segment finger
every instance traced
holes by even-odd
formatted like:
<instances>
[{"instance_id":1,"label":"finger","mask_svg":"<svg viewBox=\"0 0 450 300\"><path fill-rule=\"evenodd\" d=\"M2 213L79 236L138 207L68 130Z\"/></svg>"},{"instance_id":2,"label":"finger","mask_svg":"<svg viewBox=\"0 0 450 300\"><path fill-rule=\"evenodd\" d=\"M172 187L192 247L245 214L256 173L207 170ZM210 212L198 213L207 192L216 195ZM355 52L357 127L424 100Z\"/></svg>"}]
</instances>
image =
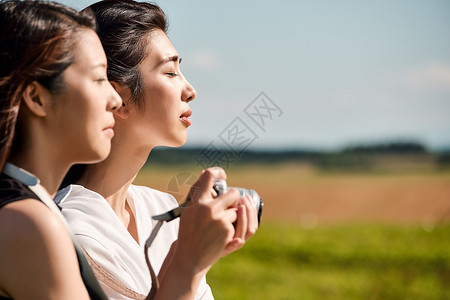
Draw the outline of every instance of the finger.
<instances>
[{"instance_id":1,"label":"finger","mask_svg":"<svg viewBox=\"0 0 450 300\"><path fill-rule=\"evenodd\" d=\"M200 180L196 181L203 185L210 185L208 190L212 188L216 179L221 179L226 180L227 177L225 172L222 168L218 167L213 167L202 171L199 179ZM208 187L208 186L205 186L205 188Z\"/></svg>"},{"instance_id":2,"label":"finger","mask_svg":"<svg viewBox=\"0 0 450 300\"><path fill-rule=\"evenodd\" d=\"M223 168L219 167L210 167L212 168L208 168L207 171L211 172L215 179L221 179L226 180L227 178L226 172L225 172Z\"/></svg>"},{"instance_id":3,"label":"finger","mask_svg":"<svg viewBox=\"0 0 450 300\"><path fill-rule=\"evenodd\" d=\"M220 179L225 181L227 177L225 172L222 168L218 167L214 167L204 170L203 172L208 179L207 186L204 187L209 191L210 191L212 197L214 198L218 196L216 191L213 188L214 185L216 180Z\"/></svg>"},{"instance_id":4,"label":"finger","mask_svg":"<svg viewBox=\"0 0 450 300\"><path fill-rule=\"evenodd\" d=\"M223 219L232 226L233 223L237 221L238 217L238 212L236 208L232 208L225 210L223 215ZM235 236L234 234L233 236ZM233 228L234 230L234 227Z\"/></svg>"},{"instance_id":5,"label":"finger","mask_svg":"<svg viewBox=\"0 0 450 300\"><path fill-rule=\"evenodd\" d=\"M242 238L240 239L245 240L247 229L248 227L247 210L246 206L242 204L241 206L241 203L238 207L237 212L237 217L235 233L235 237Z\"/></svg>"},{"instance_id":6,"label":"finger","mask_svg":"<svg viewBox=\"0 0 450 300\"><path fill-rule=\"evenodd\" d=\"M222 209L226 209L232 207L236 207L237 202L239 201L240 195L239 191L235 189L230 189L228 192L214 199L217 201L217 205Z\"/></svg>"},{"instance_id":7,"label":"finger","mask_svg":"<svg viewBox=\"0 0 450 300\"><path fill-rule=\"evenodd\" d=\"M256 207L255 206L248 196L246 196L243 201L246 211L246 215L248 219L248 226L245 238L245 240L247 240L252 236L253 236L258 228L258 223Z\"/></svg>"},{"instance_id":8,"label":"finger","mask_svg":"<svg viewBox=\"0 0 450 300\"><path fill-rule=\"evenodd\" d=\"M186 201L187 202L195 203L196 202L202 197L204 189L202 187L200 183L197 183L200 181L196 181L198 182L192 186L189 191Z\"/></svg>"},{"instance_id":9,"label":"finger","mask_svg":"<svg viewBox=\"0 0 450 300\"><path fill-rule=\"evenodd\" d=\"M212 167L202 171L200 175L200 178L204 177L210 180L212 176L212 179L213 181L217 179L227 180L227 176L226 173L223 168L219 167Z\"/></svg>"},{"instance_id":10,"label":"finger","mask_svg":"<svg viewBox=\"0 0 450 300\"><path fill-rule=\"evenodd\" d=\"M213 187L215 179L226 179L226 174L224 170L219 167L213 167L202 171L199 178L193 186L191 187L187 201L196 201L202 198L211 199L211 191L213 191Z\"/></svg>"},{"instance_id":11,"label":"finger","mask_svg":"<svg viewBox=\"0 0 450 300\"><path fill-rule=\"evenodd\" d=\"M245 241L240 238L233 238L225 247L225 255L227 255L235 251L240 249L244 245Z\"/></svg>"}]
</instances>

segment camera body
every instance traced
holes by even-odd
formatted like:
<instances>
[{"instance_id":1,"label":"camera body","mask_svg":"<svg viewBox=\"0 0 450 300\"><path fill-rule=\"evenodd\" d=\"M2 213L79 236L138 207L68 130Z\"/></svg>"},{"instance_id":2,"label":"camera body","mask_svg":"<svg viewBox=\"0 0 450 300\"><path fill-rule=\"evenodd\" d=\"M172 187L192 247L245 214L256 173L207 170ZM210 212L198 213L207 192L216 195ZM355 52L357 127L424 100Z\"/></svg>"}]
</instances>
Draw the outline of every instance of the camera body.
<instances>
[{"instance_id":1,"label":"camera body","mask_svg":"<svg viewBox=\"0 0 450 300\"><path fill-rule=\"evenodd\" d=\"M255 207L257 212L258 222L258 226L260 223L260 221L264 204L263 200L260 197L255 190L248 189L237 187L227 187L227 184L225 180L220 179L216 179L213 188L216 192L218 196L219 196L225 193L230 189L234 189L238 190L240 194L240 198L245 197L243 196L249 195L251 200Z\"/></svg>"}]
</instances>

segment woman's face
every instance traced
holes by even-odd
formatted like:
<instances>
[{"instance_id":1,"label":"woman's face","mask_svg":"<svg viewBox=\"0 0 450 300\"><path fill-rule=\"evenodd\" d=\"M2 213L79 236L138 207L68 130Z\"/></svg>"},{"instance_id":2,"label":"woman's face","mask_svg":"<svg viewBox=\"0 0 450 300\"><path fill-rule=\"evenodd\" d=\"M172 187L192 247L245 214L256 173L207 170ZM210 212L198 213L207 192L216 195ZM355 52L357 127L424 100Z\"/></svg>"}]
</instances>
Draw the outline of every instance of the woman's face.
<instances>
[{"instance_id":1,"label":"woman's face","mask_svg":"<svg viewBox=\"0 0 450 300\"><path fill-rule=\"evenodd\" d=\"M138 135L137 139L143 141L147 146L168 146L177 147L182 145L186 142L187 134L187 129L191 124L190 116L192 112L187 103L196 97L196 92L183 75L180 70L180 59L176 50L164 32L160 30L155 30L146 38L149 42L147 46L147 57L140 63L139 68L143 84L143 106L133 105L127 105L130 112L131 120L128 122L134 122L134 127ZM126 104L126 98L124 100Z\"/></svg>"},{"instance_id":2,"label":"woman's face","mask_svg":"<svg viewBox=\"0 0 450 300\"><path fill-rule=\"evenodd\" d=\"M89 29L83 29L78 34L79 39L75 46L74 53L74 63L65 70L63 74L65 82L65 86L63 91L52 96L54 102L53 117L49 119L55 135L59 142L59 147L64 147L64 154L70 162L95 162L106 158L110 151L112 138L114 134L114 119L112 111L121 106L121 99L107 80L106 69L107 60L99 39L96 33Z\"/></svg>"}]
</instances>

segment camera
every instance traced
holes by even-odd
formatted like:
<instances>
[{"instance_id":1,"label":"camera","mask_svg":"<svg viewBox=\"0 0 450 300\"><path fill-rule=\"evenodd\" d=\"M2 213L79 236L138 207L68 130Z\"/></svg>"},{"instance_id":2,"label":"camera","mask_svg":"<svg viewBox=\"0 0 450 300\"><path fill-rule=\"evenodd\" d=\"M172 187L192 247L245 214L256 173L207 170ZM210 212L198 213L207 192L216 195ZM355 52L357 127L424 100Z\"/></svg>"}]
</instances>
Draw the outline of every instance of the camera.
<instances>
[{"instance_id":1,"label":"camera","mask_svg":"<svg viewBox=\"0 0 450 300\"><path fill-rule=\"evenodd\" d=\"M239 187L227 187L227 184L225 180L220 179L216 179L214 183L213 189L215 190L218 196L219 196L225 193L230 189L234 189L238 190L240 194L240 198L245 197L243 196L249 195L252 202L256 208L257 212L258 222L258 226L260 223L260 221L264 204L263 200L260 197L255 190L241 188Z\"/></svg>"}]
</instances>

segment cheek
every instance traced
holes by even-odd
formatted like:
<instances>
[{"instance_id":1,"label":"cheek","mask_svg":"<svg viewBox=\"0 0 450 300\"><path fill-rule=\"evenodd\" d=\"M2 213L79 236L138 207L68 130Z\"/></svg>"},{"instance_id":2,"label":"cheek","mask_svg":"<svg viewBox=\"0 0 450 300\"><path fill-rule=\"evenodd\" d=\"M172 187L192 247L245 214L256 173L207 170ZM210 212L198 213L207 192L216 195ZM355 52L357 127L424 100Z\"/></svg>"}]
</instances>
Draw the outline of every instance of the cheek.
<instances>
[{"instance_id":1,"label":"cheek","mask_svg":"<svg viewBox=\"0 0 450 300\"><path fill-rule=\"evenodd\" d=\"M105 97L105 91L97 87L95 87L85 91L80 97L80 106L80 110L83 111L86 116L86 118L92 121L98 120L102 118L107 109L107 101Z\"/></svg>"},{"instance_id":2,"label":"cheek","mask_svg":"<svg viewBox=\"0 0 450 300\"><path fill-rule=\"evenodd\" d=\"M150 121L153 125L154 127L159 128L162 130L166 130L172 127L173 120L175 116L171 113L170 106L168 106L164 103L159 103L158 105L154 105L149 109L151 110Z\"/></svg>"},{"instance_id":3,"label":"cheek","mask_svg":"<svg viewBox=\"0 0 450 300\"><path fill-rule=\"evenodd\" d=\"M78 133L80 139L86 139L86 143L92 144L95 140L99 139L99 135L103 126L106 125L105 116L105 108L101 106L100 101L96 101L92 99L80 99L79 103L74 111L73 109L72 121L77 129Z\"/></svg>"},{"instance_id":4,"label":"cheek","mask_svg":"<svg viewBox=\"0 0 450 300\"><path fill-rule=\"evenodd\" d=\"M148 115L151 116L152 120L165 123L170 122L179 111L179 104L180 103L176 104L176 99L172 90L171 86L161 84L157 84L159 85L148 86L145 92L145 110L148 111Z\"/></svg>"}]
</instances>

